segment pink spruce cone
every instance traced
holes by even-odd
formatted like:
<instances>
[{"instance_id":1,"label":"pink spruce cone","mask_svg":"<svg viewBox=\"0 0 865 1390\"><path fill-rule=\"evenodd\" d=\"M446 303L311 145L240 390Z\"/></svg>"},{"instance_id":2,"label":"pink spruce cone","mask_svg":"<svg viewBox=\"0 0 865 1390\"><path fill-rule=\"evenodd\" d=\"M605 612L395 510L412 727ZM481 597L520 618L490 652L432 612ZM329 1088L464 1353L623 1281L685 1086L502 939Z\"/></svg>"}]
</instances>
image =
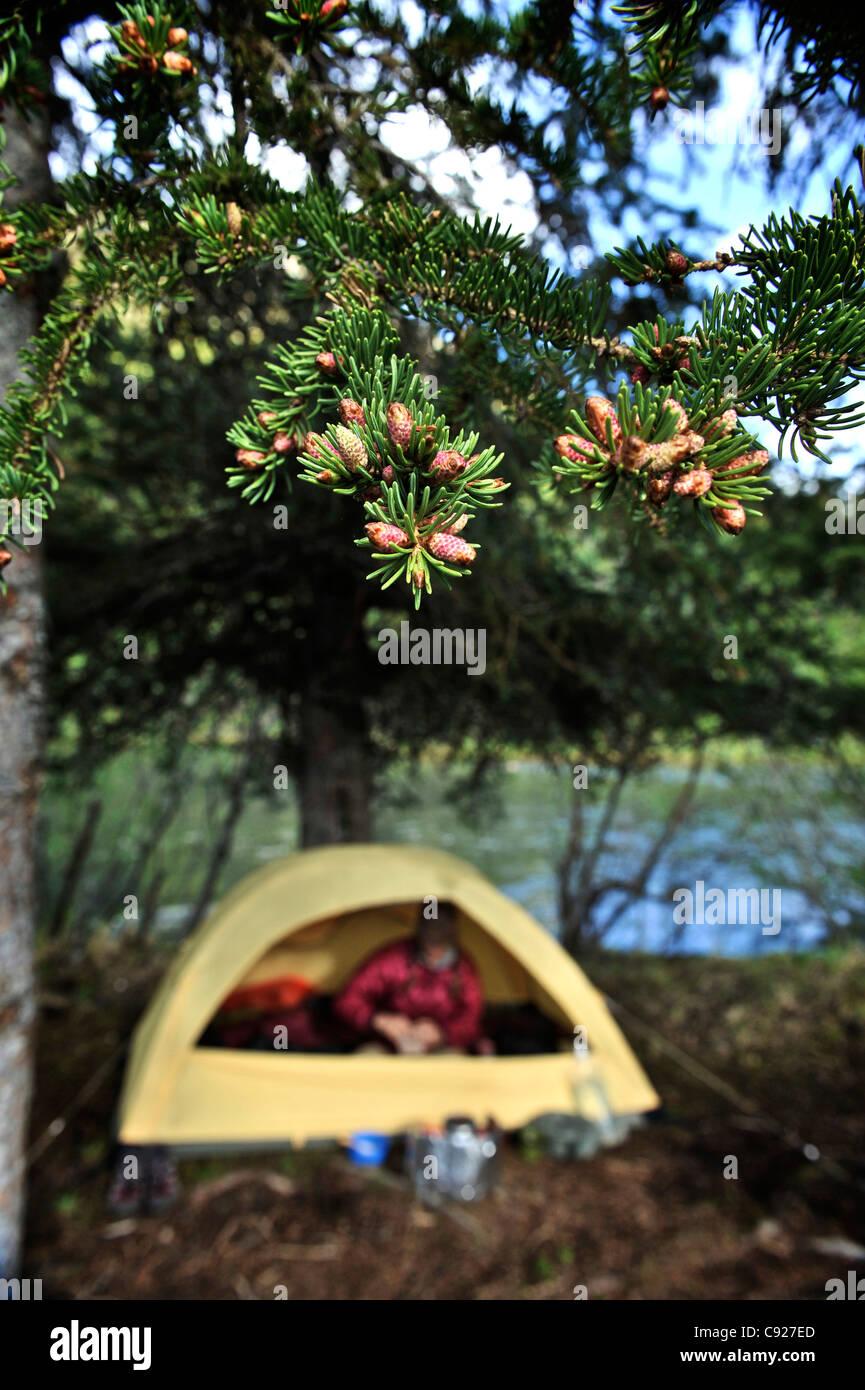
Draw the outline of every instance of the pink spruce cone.
<instances>
[{"instance_id":1,"label":"pink spruce cone","mask_svg":"<svg viewBox=\"0 0 865 1390\"><path fill-rule=\"evenodd\" d=\"M676 434L683 434L689 432L689 423L686 411L679 401L671 398L665 402L665 407L668 412L673 415L676 427Z\"/></svg>"},{"instance_id":2,"label":"pink spruce cone","mask_svg":"<svg viewBox=\"0 0 865 1390\"><path fill-rule=\"evenodd\" d=\"M728 507L716 507L712 509L712 515L724 531L733 535L738 535L744 529L747 517L743 507L738 504Z\"/></svg>"},{"instance_id":3,"label":"pink spruce cone","mask_svg":"<svg viewBox=\"0 0 865 1390\"><path fill-rule=\"evenodd\" d=\"M702 425L703 434L707 440L713 440L717 437L723 437L732 433L736 427L738 420L736 410L731 408L724 411L717 419Z\"/></svg>"},{"instance_id":4,"label":"pink spruce cone","mask_svg":"<svg viewBox=\"0 0 865 1390\"><path fill-rule=\"evenodd\" d=\"M308 432L305 437L303 443L303 450L314 458L319 459L322 457L322 447L330 449L326 442L320 434L313 432Z\"/></svg>"},{"instance_id":5,"label":"pink spruce cone","mask_svg":"<svg viewBox=\"0 0 865 1390\"><path fill-rule=\"evenodd\" d=\"M431 555L438 559L449 563L464 564L471 564L476 558L476 550L465 541L456 536L443 532L438 532L427 539L425 544Z\"/></svg>"},{"instance_id":6,"label":"pink spruce cone","mask_svg":"<svg viewBox=\"0 0 865 1390\"><path fill-rule=\"evenodd\" d=\"M622 437L622 430L614 408L611 402L602 397L591 397L586 400L585 409L585 418L592 432L604 448L608 448L606 428L606 421L610 418L614 446L618 447Z\"/></svg>"},{"instance_id":7,"label":"pink spruce cone","mask_svg":"<svg viewBox=\"0 0 865 1390\"><path fill-rule=\"evenodd\" d=\"M456 477L468 467L468 462L462 454L454 450L438 450L429 468L429 472L434 474L438 482L450 481Z\"/></svg>"},{"instance_id":8,"label":"pink spruce cone","mask_svg":"<svg viewBox=\"0 0 865 1390\"><path fill-rule=\"evenodd\" d=\"M243 448L239 448L236 452L236 461L246 469L253 470L260 468L266 457L264 453L260 451Z\"/></svg>"},{"instance_id":9,"label":"pink spruce cone","mask_svg":"<svg viewBox=\"0 0 865 1390\"><path fill-rule=\"evenodd\" d=\"M406 405L400 402L391 402L388 406L386 412L386 424L391 441L405 451L409 445L414 424L413 416Z\"/></svg>"},{"instance_id":10,"label":"pink spruce cone","mask_svg":"<svg viewBox=\"0 0 865 1390\"><path fill-rule=\"evenodd\" d=\"M757 450L744 455L739 456L714 471L720 476L735 473L742 478L759 474L767 465L769 461L769 453L764 450Z\"/></svg>"},{"instance_id":11,"label":"pink spruce cone","mask_svg":"<svg viewBox=\"0 0 865 1390\"><path fill-rule=\"evenodd\" d=\"M696 498L703 496L712 488L712 474L709 470L702 468L697 468L683 474L675 480L673 490L679 496L686 497L690 496Z\"/></svg>"},{"instance_id":12,"label":"pink spruce cone","mask_svg":"<svg viewBox=\"0 0 865 1390\"><path fill-rule=\"evenodd\" d=\"M592 461L599 446L595 440L588 440L582 437L574 435L560 435L554 442L554 448L561 457L566 458L573 462L583 462Z\"/></svg>"},{"instance_id":13,"label":"pink spruce cone","mask_svg":"<svg viewBox=\"0 0 865 1390\"><path fill-rule=\"evenodd\" d=\"M342 425L356 424L362 427L366 424L365 414L361 405L356 401L350 398L344 398L339 402L338 411Z\"/></svg>"},{"instance_id":14,"label":"pink spruce cone","mask_svg":"<svg viewBox=\"0 0 865 1390\"><path fill-rule=\"evenodd\" d=\"M409 544L409 537L402 529L392 524L381 522L373 522L365 525L365 531L372 544L381 551L388 551Z\"/></svg>"}]
</instances>

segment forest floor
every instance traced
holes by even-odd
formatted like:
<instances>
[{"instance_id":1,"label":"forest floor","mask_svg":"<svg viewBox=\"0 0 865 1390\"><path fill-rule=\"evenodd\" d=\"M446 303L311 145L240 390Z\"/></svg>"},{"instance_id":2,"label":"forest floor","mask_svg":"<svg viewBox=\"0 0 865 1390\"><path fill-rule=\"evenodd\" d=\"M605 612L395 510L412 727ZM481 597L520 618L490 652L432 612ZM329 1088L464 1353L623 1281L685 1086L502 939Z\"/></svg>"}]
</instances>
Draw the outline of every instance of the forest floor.
<instances>
[{"instance_id":1,"label":"forest floor","mask_svg":"<svg viewBox=\"0 0 865 1390\"><path fill-rule=\"evenodd\" d=\"M45 1299L573 1299L575 1286L586 1286L589 1299L824 1299L826 1281L861 1268L865 1250L865 950L750 960L605 955L583 962L595 984L622 1007L618 1019L664 1101L662 1112L619 1147L574 1163L534 1156L515 1138L506 1145L498 1190L483 1202L431 1211L415 1202L397 1167L378 1173L351 1167L338 1152L307 1150L279 1155L182 1161L182 1200L166 1215L113 1220L104 1209L111 1154L110 1129L130 1033L163 966L142 948L102 946L77 966L62 952L43 960L25 1276L42 1278ZM701 1067L733 1090L712 1089ZM724 1177L731 1155L738 1160L738 1178ZM57 1134L47 1128L61 1116L67 1121Z\"/></svg>"}]
</instances>

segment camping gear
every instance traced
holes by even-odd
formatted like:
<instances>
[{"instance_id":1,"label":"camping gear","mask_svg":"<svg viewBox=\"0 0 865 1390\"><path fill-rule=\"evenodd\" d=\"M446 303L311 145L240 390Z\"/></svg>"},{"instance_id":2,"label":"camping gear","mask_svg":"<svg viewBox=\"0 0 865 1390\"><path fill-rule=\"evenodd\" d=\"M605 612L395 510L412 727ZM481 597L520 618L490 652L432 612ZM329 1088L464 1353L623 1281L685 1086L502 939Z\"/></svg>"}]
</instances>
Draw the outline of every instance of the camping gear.
<instances>
[{"instance_id":1,"label":"camping gear","mask_svg":"<svg viewBox=\"0 0 865 1390\"><path fill-rule=\"evenodd\" d=\"M448 854L409 845L339 845L304 851L260 868L235 887L182 946L134 1034L119 1107L118 1134L124 1144L166 1143L175 1148L291 1143L358 1132L404 1133L417 1125L442 1125L457 1112L482 1124L491 1113L504 1129L518 1128L540 1114L574 1112L581 1102L573 1089L575 1027L584 1029L590 1051L589 1064L603 1085L614 1116L655 1110L660 1101L601 997L574 962L541 926L467 862ZM244 1050L200 1045L223 1000L235 990L290 975L309 982L321 995L335 994L378 946L413 934L419 904L431 896L457 905L457 940L476 965L489 1009L532 1004L557 1027L561 1050L527 1055L481 1056L434 1054L412 1056Z\"/></svg>"},{"instance_id":2,"label":"camping gear","mask_svg":"<svg viewBox=\"0 0 865 1390\"><path fill-rule=\"evenodd\" d=\"M387 1157L390 1146L390 1140L388 1136L370 1132L358 1132L351 1136L348 1147L348 1157L354 1163L360 1166L381 1166Z\"/></svg>"},{"instance_id":3,"label":"camping gear","mask_svg":"<svg viewBox=\"0 0 865 1390\"><path fill-rule=\"evenodd\" d=\"M177 1199L180 1190L176 1161L165 1146L144 1146L136 1148L119 1145L115 1157L115 1165L107 1197L108 1210L114 1217L128 1217L144 1211L154 1214L159 1214L169 1209Z\"/></svg>"},{"instance_id":4,"label":"camping gear","mask_svg":"<svg viewBox=\"0 0 865 1390\"><path fill-rule=\"evenodd\" d=\"M241 987L231 992L220 1006L220 1015L234 1015L250 1012L273 1012L283 1009L293 1009L315 989L309 981L293 976L280 976L273 980L264 981Z\"/></svg>"},{"instance_id":5,"label":"camping gear","mask_svg":"<svg viewBox=\"0 0 865 1390\"><path fill-rule=\"evenodd\" d=\"M443 1196L466 1202L479 1200L491 1191L498 1177L498 1157L501 1135L492 1122L482 1129L477 1128L470 1118L454 1117L448 1120L444 1128L430 1128L413 1131L408 1137L406 1148L406 1170L421 1201L433 1204Z\"/></svg>"}]
</instances>

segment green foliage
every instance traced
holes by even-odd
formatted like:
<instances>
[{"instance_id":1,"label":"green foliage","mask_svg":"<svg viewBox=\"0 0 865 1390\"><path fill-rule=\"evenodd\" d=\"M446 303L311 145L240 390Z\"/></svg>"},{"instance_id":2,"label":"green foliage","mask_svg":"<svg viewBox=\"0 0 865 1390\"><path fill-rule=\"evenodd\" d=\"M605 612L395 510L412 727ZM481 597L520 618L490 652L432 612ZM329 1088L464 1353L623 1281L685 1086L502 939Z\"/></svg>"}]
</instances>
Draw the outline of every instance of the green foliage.
<instances>
[{"instance_id":1,"label":"green foliage","mask_svg":"<svg viewBox=\"0 0 865 1390\"><path fill-rule=\"evenodd\" d=\"M852 189L836 184L830 214L809 220L792 210L783 220L771 215L763 229L752 227L724 263L739 268L745 280L740 290L716 293L688 334L679 331L651 342L643 326L634 333L638 363L655 370L669 342L688 352L689 370L679 378L690 414L719 408L724 399L731 398L739 415L763 417L782 433L781 448L789 435L794 459L797 438L809 453L828 459L819 442L863 422L865 415L859 405L834 406L865 377L865 217ZM619 249L607 259L629 283L669 276L666 265L669 248L663 243L650 248L639 242L639 251Z\"/></svg>"},{"instance_id":2,"label":"green foliage","mask_svg":"<svg viewBox=\"0 0 865 1390\"><path fill-rule=\"evenodd\" d=\"M623 32L554 0L538 0L506 18L468 16L451 0L425 15L423 38L409 46L403 23L364 3L351 11L351 25L391 50L370 92L361 93L349 119L328 91L327 72L341 75L347 100L355 50L343 4L286 1L266 16L246 9L208 21L189 5L122 5L110 30L114 46L88 79L97 112L115 131L114 149L93 174L70 179L50 208L23 208L9 218L16 237L5 288L16 293L63 248L71 266L0 418L0 496L51 502L59 481L46 436L63 428L64 412L98 327L132 303L159 318L167 302L188 296L189 263L228 284L248 269L282 274L286 301L328 315L272 354L260 383L265 394L228 433L240 455L228 467L228 484L251 502L270 502L280 480L290 480L304 438L319 430L332 464L302 451L301 478L362 502L367 525L395 526L409 539L377 554L373 574L386 587L403 577L419 602L435 571L444 579L466 571L468 544L457 568L430 552L431 530L494 505L496 449L489 444L458 478L436 482L428 465L438 450L470 454L480 435L470 415L453 424L426 399L416 364L400 347L397 333L419 325L472 350L476 373L482 361L505 413L555 437L578 400L579 386L600 367L631 367L653 397L619 391L618 406L630 451L627 466L591 446L555 469L593 491L597 508L625 477L643 513L654 476L638 446L670 445L659 408L674 392L696 435L733 405L739 416L762 418L821 458L826 440L863 419L856 407L836 403L861 380L865 356L862 214L852 190L836 187L829 215L808 221L795 213L750 232L736 251L710 262L693 260L668 242L616 251L607 261L631 285L645 281L671 291L697 270L736 268L740 287L716 295L689 332L660 318L632 324L632 345L611 331L611 287L600 279L557 272L495 220L464 219L408 192L357 152L365 198L352 212L324 172L318 134L332 118L340 146L356 153L355 127L411 105L408 78L444 93L451 129L470 147L483 138L516 150L562 189L577 175L577 152L586 137L610 147L626 136L634 107L648 92L654 110L689 81L689 59L718 5L628 6L622 12L635 28L639 68L628 78ZM697 499L698 519L766 494L741 464L755 436L728 429L673 461L713 472L712 488ZM289 194L243 157L247 133L278 139L277 83L285 86L289 123L303 120L316 177L301 194ZM517 97L531 78L573 99L574 109L551 128L538 131L516 99L510 107L470 90L472 65L489 59L515 69ZM324 350L342 359L340 389L364 411L364 424L351 425L367 461L352 468L337 447L336 393L315 359ZM219 149L201 137L203 93L211 100L225 80L220 59L209 58L205 37L222 42L236 129ZM395 401L409 408L418 426L411 456L395 452L383 412ZM0 37L20 58L26 47L13 24ZM553 465L549 447L536 458L539 484ZM125 129L130 109L139 125L135 136Z\"/></svg>"},{"instance_id":3,"label":"green foliage","mask_svg":"<svg viewBox=\"0 0 865 1390\"><path fill-rule=\"evenodd\" d=\"M804 0L761 0L757 6L758 36L768 50L783 40L788 66L793 78L792 95L803 106L841 79L848 83L847 102L860 110L865 92L865 70L861 49L861 30L854 15L842 7L816 7ZM676 0L651 0L647 3L632 3L615 6L613 11L627 21L636 41L632 51L641 55L644 83L651 75L687 88L692 78L690 59L699 43L702 30L731 7L722 0L691 0L685 5Z\"/></svg>"},{"instance_id":4,"label":"green foliage","mask_svg":"<svg viewBox=\"0 0 865 1390\"><path fill-rule=\"evenodd\" d=\"M714 517L715 508L727 509L766 497L770 490L751 479L769 461L766 453L750 453L757 441L735 427L735 411L729 410L721 414L706 412L687 418L680 403L672 397L672 388L664 387L654 394L637 384L632 395L624 383L620 388L615 408L599 398L590 398L586 408L594 408L591 424L576 410L570 418L575 434L562 436L556 443L561 460L553 469L582 492L591 491L591 509L600 510L607 505L621 482L628 490L634 512L654 517L668 498L688 497L689 474L711 474L711 483L703 476L701 493L693 496L699 519L711 529L723 534ZM744 507L747 513L759 515L752 507Z\"/></svg>"}]
</instances>

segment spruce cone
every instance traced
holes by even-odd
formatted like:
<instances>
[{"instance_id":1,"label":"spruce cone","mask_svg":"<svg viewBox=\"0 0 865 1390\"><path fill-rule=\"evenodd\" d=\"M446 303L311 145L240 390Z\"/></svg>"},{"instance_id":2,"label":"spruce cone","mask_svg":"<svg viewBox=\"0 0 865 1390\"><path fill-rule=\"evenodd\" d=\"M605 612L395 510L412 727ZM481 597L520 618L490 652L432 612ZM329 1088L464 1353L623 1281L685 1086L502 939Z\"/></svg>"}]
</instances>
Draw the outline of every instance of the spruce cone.
<instances>
[{"instance_id":1,"label":"spruce cone","mask_svg":"<svg viewBox=\"0 0 865 1390\"><path fill-rule=\"evenodd\" d=\"M460 564L470 564L476 559L476 551L472 546L458 537L444 532L438 532L427 538L425 544L431 555L445 562Z\"/></svg>"},{"instance_id":2,"label":"spruce cone","mask_svg":"<svg viewBox=\"0 0 865 1390\"><path fill-rule=\"evenodd\" d=\"M407 406L400 402L392 402L387 406L386 415L386 423L388 432L392 443L406 451L409 445L414 423L412 415Z\"/></svg>"},{"instance_id":3,"label":"spruce cone","mask_svg":"<svg viewBox=\"0 0 865 1390\"><path fill-rule=\"evenodd\" d=\"M368 464L368 457L367 450L358 436L344 426L340 425L335 429L339 452L349 470L355 473L360 467L367 468Z\"/></svg>"},{"instance_id":4,"label":"spruce cone","mask_svg":"<svg viewBox=\"0 0 865 1390\"><path fill-rule=\"evenodd\" d=\"M0 572L12 561L13 557L12 553L5 549L0 549Z\"/></svg>"},{"instance_id":5,"label":"spruce cone","mask_svg":"<svg viewBox=\"0 0 865 1390\"><path fill-rule=\"evenodd\" d=\"M712 488L712 474L709 470L702 468L695 468L677 478L672 488L677 495L684 497L690 496L697 498L705 495Z\"/></svg>"},{"instance_id":6,"label":"spruce cone","mask_svg":"<svg viewBox=\"0 0 865 1390\"><path fill-rule=\"evenodd\" d=\"M312 432L308 432L305 437L303 443L304 452L308 453L315 459L321 458L321 451L319 445L324 442L322 438L319 434Z\"/></svg>"},{"instance_id":7,"label":"spruce cone","mask_svg":"<svg viewBox=\"0 0 865 1390\"><path fill-rule=\"evenodd\" d=\"M614 408L611 402L601 397L591 397L586 400L585 409L585 418L591 430L604 448L608 447L606 428L606 421L610 418L614 446L618 447L622 437L622 431Z\"/></svg>"},{"instance_id":8,"label":"spruce cone","mask_svg":"<svg viewBox=\"0 0 865 1390\"><path fill-rule=\"evenodd\" d=\"M381 551L386 552L409 544L409 537L402 529L392 524L381 522L373 522L365 525L365 531L372 544Z\"/></svg>"},{"instance_id":9,"label":"spruce cone","mask_svg":"<svg viewBox=\"0 0 865 1390\"><path fill-rule=\"evenodd\" d=\"M338 411L342 425L358 424L360 426L365 426L366 422L365 414L361 405L351 398L344 398L339 402Z\"/></svg>"},{"instance_id":10,"label":"spruce cone","mask_svg":"<svg viewBox=\"0 0 865 1390\"><path fill-rule=\"evenodd\" d=\"M679 278L684 274L688 267L688 260L682 253L671 250L667 254L665 260L665 268L669 274Z\"/></svg>"},{"instance_id":11,"label":"spruce cone","mask_svg":"<svg viewBox=\"0 0 865 1390\"><path fill-rule=\"evenodd\" d=\"M739 504L735 504L729 507L716 507L712 509L712 515L724 531L733 535L738 535L745 528L747 517L743 507Z\"/></svg>"},{"instance_id":12,"label":"spruce cone","mask_svg":"<svg viewBox=\"0 0 865 1390\"><path fill-rule=\"evenodd\" d=\"M184 55L171 51L167 51L163 57L163 63L166 69L179 72L190 72L194 71L192 62L190 58ZM229 223L229 231L232 227ZM232 232L233 236L238 233ZM238 220L238 231L239 229L239 218Z\"/></svg>"},{"instance_id":13,"label":"spruce cone","mask_svg":"<svg viewBox=\"0 0 865 1390\"><path fill-rule=\"evenodd\" d=\"M276 412L271 410L263 410L258 413L256 418L261 425L265 427L278 419L278 416Z\"/></svg>"},{"instance_id":14,"label":"spruce cone","mask_svg":"<svg viewBox=\"0 0 865 1390\"><path fill-rule=\"evenodd\" d=\"M167 42L169 48L174 48L188 41L188 33L186 29L178 26L179 27L173 27L168 31Z\"/></svg>"},{"instance_id":15,"label":"spruce cone","mask_svg":"<svg viewBox=\"0 0 865 1390\"><path fill-rule=\"evenodd\" d=\"M454 450L439 450L430 465L428 471L434 474L437 482L451 481L468 467L468 462L462 454Z\"/></svg>"},{"instance_id":16,"label":"spruce cone","mask_svg":"<svg viewBox=\"0 0 865 1390\"><path fill-rule=\"evenodd\" d=\"M619 461L624 469L630 473L639 471L648 461L651 456L651 446L638 436L629 434L622 442L618 454Z\"/></svg>"},{"instance_id":17,"label":"spruce cone","mask_svg":"<svg viewBox=\"0 0 865 1390\"><path fill-rule=\"evenodd\" d=\"M582 462L593 461L598 447L595 440L590 441L575 435L560 435L554 442L554 448L559 455L573 462Z\"/></svg>"},{"instance_id":18,"label":"spruce cone","mask_svg":"<svg viewBox=\"0 0 865 1390\"><path fill-rule=\"evenodd\" d=\"M387 463L382 470L382 479L386 484L390 484L394 481L395 473L393 466Z\"/></svg>"},{"instance_id":19,"label":"spruce cone","mask_svg":"<svg viewBox=\"0 0 865 1390\"><path fill-rule=\"evenodd\" d=\"M769 463L769 453L764 450L757 450L744 455L739 456L714 471L719 476L737 472L739 477L757 476Z\"/></svg>"},{"instance_id":20,"label":"spruce cone","mask_svg":"<svg viewBox=\"0 0 865 1390\"><path fill-rule=\"evenodd\" d=\"M128 42L133 43L140 48L144 49L146 46L137 24L133 21L129 20L124 20L121 25L121 31Z\"/></svg>"},{"instance_id":21,"label":"spruce cone","mask_svg":"<svg viewBox=\"0 0 865 1390\"><path fill-rule=\"evenodd\" d=\"M333 352L324 351L317 354L314 361L321 371L330 376L334 376L338 374L339 370L339 365Z\"/></svg>"},{"instance_id":22,"label":"spruce cone","mask_svg":"<svg viewBox=\"0 0 865 1390\"><path fill-rule=\"evenodd\" d=\"M254 470L259 469L267 456L261 451L239 448L236 452L236 461L249 470Z\"/></svg>"},{"instance_id":23,"label":"spruce cone","mask_svg":"<svg viewBox=\"0 0 865 1390\"><path fill-rule=\"evenodd\" d=\"M0 254L4 254L10 250L17 242L17 231L13 224L9 223L2 223L0 226Z\"/></svg>"},{"instance_id":24,"label":"spruce cone","mask_svg":"<svg viewBox=\"0 0 865 1390\"><path fill-rule=\"evenodd\" d=\"M669 497L673 487L674 476L672 472L667 472L658 476L649 478L647 485L647 496L650 501L659 506Z\"/></svg>"},{"instance_id":25,"label":"spruce cone","mask_svg":"<svg viewBox=\"0 0 865 1390\"><path fill-rule=\"evenodd\" d=\"M713 440L718 436L723 437L732 433L738 422L736 410L731 408L726 410L714 421L708 422L701 427L707 441Z\"/></svg>"},{"instance_id":26,"label":"spruce cone","mask_svg":"<svg viewBox=\"0 0 865 1390\"><path fill-rule=\"evenodd\" d=\"M679 435L687 433L690 427L686 411L679 401L673 398L669 398L664 404L664 408L673 416L675 424L676 434Z\"/></svg>"},{"instance_id":27,"label":"spruce cone","mask_svg":"<svg viewBox=\"0 0 865 1390\"><path fill-rule=\"evenodd\" d=\"M296 450L298 446L298 440L296 434L290 434L284 431L280 431L273 437L272 444L272 449L278 453L285 453Z\"/></svg>"},{"instance_id":28,"label":"spruce cone","mask_svg":"<svg viewBox=\"0 0 865 1390\"><path fill-rule=\"evenodd\" d=\"M653 112L663 111L668 104L670 99L669 92L666 87L659 85L652 89L649 99L649 104Z\"/></svg>"}]
</instances>

